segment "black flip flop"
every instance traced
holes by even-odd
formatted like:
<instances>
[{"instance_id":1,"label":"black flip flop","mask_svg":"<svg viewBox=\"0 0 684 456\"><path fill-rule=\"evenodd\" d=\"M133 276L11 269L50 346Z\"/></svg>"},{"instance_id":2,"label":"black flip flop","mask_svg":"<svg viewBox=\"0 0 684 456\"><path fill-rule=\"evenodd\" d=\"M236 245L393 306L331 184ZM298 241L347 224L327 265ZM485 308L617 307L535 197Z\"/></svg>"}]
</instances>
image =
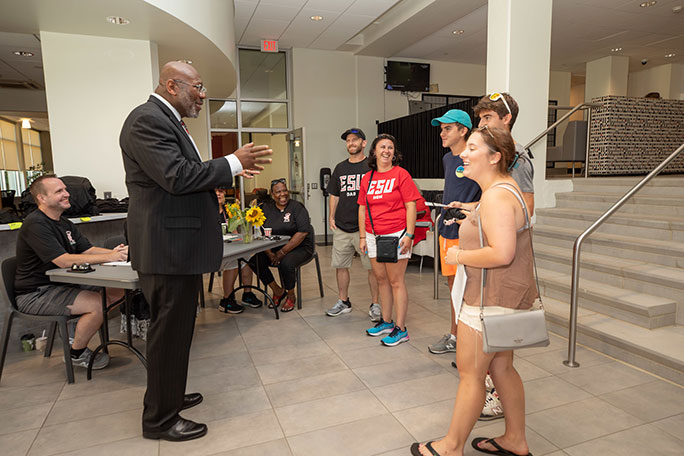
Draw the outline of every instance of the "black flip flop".
<instances>
[{"instance_id":1,"label":"black flip flop","mask_svg":"<svg viewBox=\"0 0 684 456\"><path fill-rule=\"evenodd\" d=\"M506 456L532 456L531 452L525 455L520 455L512 452L503 448L496 442L494 438L487 438L479 437L472 440L471 444L474 449L481 452L488 454ZM482 442L489 443L497 449L497 451L488 450L478 446Z\"/></svg>"},{"instance_id":2,"label":"black flip flop","mask_svg":"<svg viewBox=\"0 0 684 456\"><path fill-rule=\"evenodd\" d=\"M414 456L422 456L422 452L421 454L419 448L420 443L416 442L414 442L410 448L411 454ZM425 442L425 447L431 452L432 456L442 456L431 446L434 441L430 441L426 443Z\"/></svg>"}]
</instances>

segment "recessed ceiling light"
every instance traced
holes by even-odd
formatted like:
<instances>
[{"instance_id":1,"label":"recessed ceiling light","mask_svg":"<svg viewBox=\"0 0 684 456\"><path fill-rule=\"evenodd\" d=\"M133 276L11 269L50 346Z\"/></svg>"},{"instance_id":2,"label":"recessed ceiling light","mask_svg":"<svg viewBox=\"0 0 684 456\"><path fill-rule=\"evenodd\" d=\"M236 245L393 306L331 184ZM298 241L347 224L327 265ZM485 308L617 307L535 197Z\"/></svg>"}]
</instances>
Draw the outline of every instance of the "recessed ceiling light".
<instances>
[{"instance_id":1,"label":"recessed ceiling light","mask_svg":"<svg viewBox=\"0 0 684 456\"><path fill-rule=\"evenodd\" d=\"M106 19L109 23L117 25L126 25L130 23L130 20L127 19L122 17L114 16L108 16Z\"/></svg>"},{"instance_id":2,"label":"recessed ceiling light","mask_svg":"<svg viewBox=\"0 0 684 456\"><path fill-rule=\"evenodd\" d=\"M464 30L462 29L458 30L456 30L452 31L452 34L456 35L460 35L464 33Z\"/></svg>"},{"instance_id":3,"label":"recessed ceiling light","mask_svg":"<svg viewBox=\"0 0 684 456\"><path fill-rule=\"evenodd\" d=\"M653 6L658 2L656 0L652 0L650 1L645 1L641 3L640 2L640 7L645 8Z\"/></svg>"},{"instance_id":4,"label":"recessed ceiling light","mask_svg":"<svg viewBox=\"0 0 684 456\"><path fill-rule=\"evenodd\" d=\"M672 12L675 14L677 14L681 12L683 8L681 5L679 5L672 8Z\"/></svg>"},{"instance_id":5,"label":"recessed ceiling light","mask_svg":"<svg viewBox=\"0 0 684 456\"><path fill-rule=\"evenodd\" d=\"M29 51L14 51L13 54L18 56L25 57L31 57L35 54Z\"/></svg>"},{"instance_id":6,"label":"recessed ceiling light","mask_svg":"<svg viewBox=\"0 0 684 456\"><path fill-rule=\"evenodd\" d=\"M318 15L314 15L316 16L311 16L311 18L310 19L314 21L319 21L323 20L323 17Z\"/></svg>"},{"instance_id":7,"label":"recessed ceiling light","mask_svg":"<svg viewBox=\"0 0 684 456\"><path fill-rule=\"evenodd\" d=\"M611 52L617 52L622 51L623 48L621 47L615 47L617 48L613 48L612 47Z\"/></svg>"},{"instance_id":8,"label":"recessed ceiling light","mask_svg":"<svg viewBox=\"0 0 684 456\"><path fill-rule=\"evenodd\" d=\"M676 56L676 54L674 53L669 53L665 55L665 58L671 58Z\"/></svg>"},{"instance_id":9,"label":"recessed ceiling light","mask_svg":"<svg viewBox=\"0 0 684 456\"><path fill-rule=\"evenodd\" d=\"M180 59L177 61L181 63L192 64L193 62L193 61L188 59Z\"/></svg>"}]
</instances>

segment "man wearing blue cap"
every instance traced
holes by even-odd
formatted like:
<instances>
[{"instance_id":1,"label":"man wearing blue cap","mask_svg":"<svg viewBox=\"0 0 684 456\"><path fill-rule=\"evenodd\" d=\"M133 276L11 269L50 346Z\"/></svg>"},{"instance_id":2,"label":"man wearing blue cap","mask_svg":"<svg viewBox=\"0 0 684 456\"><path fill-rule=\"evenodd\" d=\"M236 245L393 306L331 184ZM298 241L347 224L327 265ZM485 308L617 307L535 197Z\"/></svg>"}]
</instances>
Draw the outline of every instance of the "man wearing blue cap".
<instances>
[{"instance_id":1,"label":"man wearing blue cap","mask_svg":"<svg viewBox=\"0 0 684 456\"><path fill-rule=\"evenodd\" d=\"M443 203L447 204L453 201L468 202L479 201L481 190L477 183L461 174L463 162L459 155L466 149L466 142L472 128L472 122L470 116L464 111L457 109L453 109L446 112L443 116L431 120L432 126L439 126L442 146L451 150L443 156L443 166L445 174L445 185L443 195ZM449 289L453 286L457 265L445 264L446 253L451 246L458 246L459 242L458 230L459 226L455 219L448 219L443 208L438 229L442 275L447 277ZM451 330L449 334L445 334L440 341L428 346L430 352L436 354L456 352L456 340L457 328L455 312L452 302L451 309Z\"/></svg>"}]
</instances>

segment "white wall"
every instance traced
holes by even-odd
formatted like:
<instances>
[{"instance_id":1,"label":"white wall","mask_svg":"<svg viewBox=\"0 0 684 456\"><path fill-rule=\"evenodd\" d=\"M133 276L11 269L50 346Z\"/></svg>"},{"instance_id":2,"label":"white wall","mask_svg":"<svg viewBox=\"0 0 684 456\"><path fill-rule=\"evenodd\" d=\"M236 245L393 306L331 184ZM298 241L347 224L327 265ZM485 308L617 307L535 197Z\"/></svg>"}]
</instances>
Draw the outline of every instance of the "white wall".
<instances>
[{"instance_id":1,"label":"white wall","mask_svg":"<svg viewBox=\"0 0 684 456\"><path fill-rule=\"evenodd\" d=\"M626 96L628 88L629 58L625 56L609 56L586 63L585 99L589 101L594 98L609 95L617 95Z\"/></svg>"},{"instance_id":2,"label":"white wall","mask_svg":"<svg viewBox=\"0 0 684 456\"><path fill-rule=\"evenodd\" d=\"M559 106L570 106L571 82L571 72L550 71L549 88L549 100L556 100ZM562 144L563 135L567 127L567 121L557 127L556 136L556 146L561 146ZM567 110L557 110L557 119L558 119L567 113Z\"/></svg>"},{"instance_id":3,"label":"white wall","mask_svg":"<svg viewBox=\"0 0 684 456\"><path fill-rule=\"evenodd\" d=\"M651 92L659 92L662 98L669 99L684 99L684 64L667 64L635 72L629 74L627 95L631 97L642 97Z\"/></svg>"},{"instance_id":4,"label":"white wall","mask_svg":"<svg viewBox=\"0 0 684 456\"><path fill-rule=\"evenodd\" d=\"M134 107L146 101L156 82L154 75L157 70L155 44L147 41L65 34L42 31L41 38L48 110L55 172L60 175L75 175L88 177L101 198L104 191L111 191L114 197L122 198L127 195L122 161L118 138L124 120Z\"/></svg>"}]
</instances>

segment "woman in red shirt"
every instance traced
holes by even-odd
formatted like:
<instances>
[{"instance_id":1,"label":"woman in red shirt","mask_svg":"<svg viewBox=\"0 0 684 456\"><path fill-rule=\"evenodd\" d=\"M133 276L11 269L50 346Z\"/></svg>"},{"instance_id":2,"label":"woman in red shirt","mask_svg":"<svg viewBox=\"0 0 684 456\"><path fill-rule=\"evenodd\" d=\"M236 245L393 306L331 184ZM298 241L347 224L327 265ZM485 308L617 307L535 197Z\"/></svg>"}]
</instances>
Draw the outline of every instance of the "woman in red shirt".
<instances>
[{"instance_id":1,"label":"woman in red shirt","mask_svg":"<svg viewBox=\"0 0 684 456\"><path fill-rule=\"evenodd\" d=\"M418 190L408 172L397 165L402 157L396 149L396 140L392 135L380 134L373 141L369 158L370 172L363 176L358 198L359 215L360 250L368 253L379 288L382 318L374 327L367 330L369 336L379 336L387 334L380 342L386 346L395 346L410 339L405 325L408 303L408 296L405 280L405 273L408 261L411 255L412 240L414 236L416 217L416 202L420 197ZM399 238L398 262L394 263L378 263L375 236L393 236ZM393 307L396 307L396 323L392 319Z\"/></svg>"}]
</instances>

